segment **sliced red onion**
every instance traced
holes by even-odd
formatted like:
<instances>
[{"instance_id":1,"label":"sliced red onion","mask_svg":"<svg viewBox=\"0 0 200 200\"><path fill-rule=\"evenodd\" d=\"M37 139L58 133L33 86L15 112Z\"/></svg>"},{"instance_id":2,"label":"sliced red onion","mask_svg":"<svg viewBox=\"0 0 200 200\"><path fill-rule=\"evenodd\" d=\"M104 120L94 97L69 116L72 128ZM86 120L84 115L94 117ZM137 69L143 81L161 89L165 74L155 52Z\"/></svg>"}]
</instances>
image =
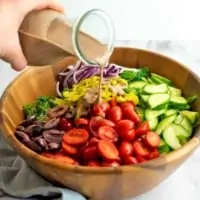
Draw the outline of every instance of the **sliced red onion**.
<instances>
[{"instance_id":1,"label":"sliced red onion","mask_svg":"<svg viewBox=\"0 0 200 200\"><path fill-rule=\"evenodd\" d=\"M61 76L65 76L69 73L67 72L61 72L57 75Z\"/></svg>"},{"instance_id":2,"label":"sliced red onion","mask_svg":"<svg viewBox=\"0 0 200 200\"><path fill-rule=\"evenodd\" d=\"M56 86L56 91L58 96L61 97L62 97L62 95L60 91L60 83L61 82L57 81Z\"/></svg>"},{"instance_id":3,"label":"sliced red onion","mask_svg":"<svg viewBox=\"0 0 200 200\"><path fill-rule=\"evenodd\" d=\"M99 76L100 74L100 70L99 66L95 65L86 65L79 61L79 62L75 63L77 64L73 67L71 66L65 69L69 71L64 71L59 74L61 78L59 79L60 85L60 86L64 87L61 89L67 88L71 88L73 84L79 83L82 80L88 78L92 76ZM103 74L104 78L118 76L120 72L121 72L123 68L114 64L110 64L110 65L105 66Z\"/></svg>"}]
</instances>

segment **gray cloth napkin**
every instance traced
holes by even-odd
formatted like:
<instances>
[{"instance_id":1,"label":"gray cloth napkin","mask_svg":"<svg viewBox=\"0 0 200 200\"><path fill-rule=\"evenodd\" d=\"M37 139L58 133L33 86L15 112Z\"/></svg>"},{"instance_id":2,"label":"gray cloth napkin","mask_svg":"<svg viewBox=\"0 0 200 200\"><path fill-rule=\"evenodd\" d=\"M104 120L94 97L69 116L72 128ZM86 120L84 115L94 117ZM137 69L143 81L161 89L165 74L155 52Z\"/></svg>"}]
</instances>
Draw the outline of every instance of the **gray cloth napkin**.
<instances>
[{"instance_id":1,"label":"gray cloth napkin","mask_svg":"<svg viewBox=\"0 0 200 200\"><path fill-rule=\"evenodd\" d=\"M44 199L53 200L87 200L83 196L76 192L67 189L55 187L47 181L34 172L26 163L23 159L16 155L14 151L6 142L4 138L0 132L0 200L17 200L21 199L26 200L46 200Z\"/></svg>"}]
</instances>

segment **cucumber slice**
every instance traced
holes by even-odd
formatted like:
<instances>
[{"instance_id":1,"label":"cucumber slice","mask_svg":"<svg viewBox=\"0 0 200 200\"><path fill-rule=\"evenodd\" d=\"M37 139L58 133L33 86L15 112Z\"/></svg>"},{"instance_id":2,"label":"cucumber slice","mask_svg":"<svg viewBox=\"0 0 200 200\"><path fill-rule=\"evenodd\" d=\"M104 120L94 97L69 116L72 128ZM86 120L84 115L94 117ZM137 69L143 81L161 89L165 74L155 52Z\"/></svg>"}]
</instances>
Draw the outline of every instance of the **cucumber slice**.
<instances>
[{"instance_id":1,"label":"cucumber slice","mask_svg":"<svg viewBox=\"0 0 200 200\"><path fill-rule=\"evenodd\" d=\"M165 145L158 147L158 152L159 150L160 154L163 154L161 155L169 153L171 151L170 148L166 143Z\"/></svg>"},{"instance_id":2,"label":"cucumber slice","mask_svg":"<svg viewBox=\"0 0 200 200\"><path fill-rule=\"evenodd\" d=\"M187 130L182 126L178 124L171 124L170 127L172 127L175 131L177 137L183 137L188 138L190 136Z\"/></svg>"},{"instance_id":3,"label":"cucumber slice","mask_svg":"<svg viewBox=\"0 0 200 200\"><path fill-rule=\"evenodd\" d=\"M164 110L162 109L167 110L168 108L168 103L164 104L163 104L159 106L158 105L155 109L154 107L154 110Z\"/></svg>"},{"instance_id":4,"label":"cucumber slice","mask_svg":"<svg viewBox=\"0 0 200 200\"><path fill-rule=\"evenodd\" d=\"M159 145L158 149L161 154L168 153L170 152L170 147L164 142L165 141L161 139L160 145Z\"/></svg>"},{"instance_id":5,"label":"cucumber slice","mask_svg":"<svg viewBox=\"0 0 200 200\"><path fill-rule=\"evenodd\" d=\"M198 96L196 95L192 96L191 96L187 98L187 100L188 104L192 104L193 103L197 100Z\"/></svg>"},{"instance_id":6,"label":"cucumber slice","mask_svg":"<svg viewBox=\"0 0 200 200\"><path fill-rule=\"evenodd\" d=\"M150 95L148 99L148 103L151 109L155 108L161 105L168 103L170 99L170 95L168 94L153 94L151 95Z\"/></svg>"},{"instance_id":7,"label":"cucumber slice","mask_svg":"<svg viewBox=\"0 0 200 200\"><path fill-rule=\"evenodd\" d=\"M172 109L170 109L165 112L165 117L175 114L179 113L177 112L179 111Z\"/></svg>"},{"instance_id":8,"label":"cucumber slice","mask_svg":"<svg viewBox=\"0 0 200 200\"><path fill-rule=\"evenodd\" d=\"M171 96L170 100L170 104L171 104L175 106L180 106L178 105L184 106L182 105L187 105L187 101L184 97L178 96Z\"/></svg>"},{"instance_id":9,"label":"cucumber slice","mask_svg":"<svg viewBox=\"0 0 200 200\"><path fill-rule=\"evenodd\" d=\"M148 78L148 83L151 84L158 84L150 78Z\"/></svg>"},{"instance_id":10,"label":"cucumber slice","mask_svg":"<svg viewBox=\"0 0 200 200\"><path fill-rule=\"evenodd\" d=\"M158 124L158 116L162 115L165 111L166 110L157 110L159 111L153 110L149 110L149 109L145 111L145 117L149 123L150 128L151 130L155 130Z\"/></svg>"},{"instance_id":11,"label":"cucumber slice","mask_svg":"<svg viewBox=\"0 0 200 200\"><path fill-rule=\"evenodd\" d=\"M178 136L179 141L181 144L182 145L186 144L187 143L187 139L183 136Z\"/></svg>"},{"instance_id":12,"label":"cucumber slice","mask_svg":"<svg viewBox=\"0 0 200 200\"><path fill-rule=\"evenodd\" d=\"M191 124L195 124L199 116L199 113L198 112L190 111L181 111L182 116L186 117L190 122Z\"/></svg>"},{"instance_id":13,"label":"cucumber slice","mask_svg":"<svg viewBox=\"0 0 200 200\"><path fill-rule=\"evenodd\" d=\"M176 121L177 115L175 114L173 115L171 115L164 119L159 123L155 132L160 135L164 130L174 122L175 119Z\"/></svg>"},{"instance_id":14,"label":"cucumber slice","mask_svg":"<svg viewBox=\"0 0 200 200\"><path fill-rule=\"evenodd\" d=\"M174 127L170 126L163 132L163 138L166 143L167 144L173 149L175 150L181 147L181 145L179 141L179 140L176 135L176 130L175 132Z\"/></svg>"},{"instance_id":15,"label":"cucumber slice","mask_svg":"<svg viewBox=\"0 0 200 200\"><path fill-rule=\"evenodd\" d=\"M154 118L146 120L148 121L150 130L155 130L158 124L158 118Z\"/></svg>"},{"instance_id":16,"label":"cucumber slice","mask_svg":"<svg viewBox=\"0 0 200 200\"><path fill-rule=\"evenodd\" d=\"M139 107L134 108L136 109L136 111L138 114L141 120L142 120L143 122L145 113L144 109L143 109Z\"/></svg>"},{"instance_id":17,"label":"cucumber slice","mask_svg":"<svg viewBox=\"0 0 200 200\"><path fill-rule=\"evenodd\" d=\"M174 122L176 124L181 124L182 120L183 120L183 116L180 114L179 114Z\"/></svg>"},{"instance_id":18,"label":"cucumber slice","mask_svg":"<svg viewBox=\"0 0 200 200\"><path fill-rule=\"evenodd\" d=\"M172 81L164 77L154 73L151 73L152 77L153 78L161 82L162 83L166 83L164 84L171 85L172 83Z\"/></svg>"},{"instance_id":19,"label":"cucumber slice","mask_svg":"<svg viewBox=\"0 0 200 200\"><path fill-rule=\"evenodd\" d=\"M147 109L145 112L145 118L147 119L151 119L156 118L165 113L165 112L164 108L163 110L151 110Z\"/></svg>"},{"instance_id":20,"label":"cucumber slice","mask_svg":"<svg viewBox=\"0 0 200 200\"><path fill-rule=\"evenodd\" d=\"M180 111L187 110L191 109L190 108L190 106L188 105L178 105L172 104L170 103L168 107L170 109L176 109Z\"/></svg>"},{"instance_id":21,"label":"cucumber slice","mask_svg":"<svg viewBox=\"0 0 200 200\"><path fill-rule=\"evenodd\" d=\"M162 81L158 78L152 75L151 78L152 81L156 84L162 84L164 82Z\"/></svg>"},{"instance_id":22,"label":"cucumber slice","mask_svg":"<svg viewBox=\"0 0 200 200\"><path fill-rule=\"evenodd\" d=\"M130 83L129 82L129 87L132 88L142 89L146 84L147 86L147 82L143 81L135 81Z\"/></svg>"},{"instance_id":23,"label":"cucumber slice","mask_svg":"<svg viewBox=\"0 0 200 200\"><path fill-rule=\"evenodd\" d=\"M189 138L192 134L193 128L191 124L187 118L185 117L183 117L183 119L180 124L186 131L187 129L188 135Z\"/></svg>"},{"instance_id":24,"label":"cucumber slice","mask_svg":"<svg viewBox=\"0 0 200 200\"><path fill-rule=\"evenodd\" d=\"M143 92L149 94L163 93L167 93L168 89L168 86L165 84L161 84L157 85L153 84L149 84L147 85L143 88Z\"/></svg>"},{"instance_id":25,"label":"cucumber slice","mask_svg":"<svg viewBox=\"0 0 200 200\"><path fill-rule=\"evenodd\" d=\"M169 90L172 96L181 96L182 95L182 91L180 89L173 87L169 87Z\"/></svg>"},{"instance_id":26,"label":"cucumber slice","mask_svg":"<svg viewBox=\"0 0 200 200\"><path fill-rule=\"evenodd\" d=\"M149 98L149 95L141 95L141 99L145 102L147 103Z\"/></svg>"}]
</instances>

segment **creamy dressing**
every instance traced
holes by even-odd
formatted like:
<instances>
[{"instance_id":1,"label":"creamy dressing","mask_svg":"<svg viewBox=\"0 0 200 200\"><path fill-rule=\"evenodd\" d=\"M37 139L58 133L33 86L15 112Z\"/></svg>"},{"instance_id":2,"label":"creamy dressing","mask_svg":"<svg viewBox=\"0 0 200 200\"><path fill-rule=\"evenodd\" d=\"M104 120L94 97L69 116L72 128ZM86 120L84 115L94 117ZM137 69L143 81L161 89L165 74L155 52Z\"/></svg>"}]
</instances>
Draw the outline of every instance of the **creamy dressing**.
<instances>
[{"instance_id":1,"label":"creamy dressing","mask_svg":"<svg viewBox=\"0 0 200 200\"><path fill-rule=\"evenodd\" d=\"M107 51L105 55L104 56L100 58L96 58L95 60L99 66L100 68L100 77L98 90L98 94L97 103L101 103L102 99L101 100L102 89L103 77L104 67L105 67L107 63L109 63L110 58L111 54L111 53Z\"/></svg>"}]
</instances>

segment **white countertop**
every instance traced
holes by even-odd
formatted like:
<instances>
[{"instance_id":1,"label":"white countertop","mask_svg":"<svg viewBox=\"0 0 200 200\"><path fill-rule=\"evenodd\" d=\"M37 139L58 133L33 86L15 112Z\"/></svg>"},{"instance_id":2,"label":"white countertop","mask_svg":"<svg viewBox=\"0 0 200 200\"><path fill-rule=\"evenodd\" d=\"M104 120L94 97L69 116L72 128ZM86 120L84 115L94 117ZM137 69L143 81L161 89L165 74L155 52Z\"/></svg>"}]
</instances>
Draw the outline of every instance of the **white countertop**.
<instances>
[{"instance_id":1,"label":"white countertop","mask_svg":"<svg viewBox=\"0 0 200 200\"><path fill-rule=\"evenodd\" d=\"M65 6L67 14L70 20L74 20L82 13L86 10L93 8L102 8L110 14L114 21L117 34L117 45L126 46L130 46L149 49L168 55L184 63L194 71L200 75L200 70L197 68L200 63L200 41L187 41L187 39L196 39L200 38L200 31L197 26L200 13L197 9L198 0L125 0L121 1L117 0L62 0ZM179 199L184 200L200 200L200 149L198 149L177 171L164 182L151 191L134 199L135 200L175 200ZM0 94L1 94L9 82L18 74L9 68L9 65L2 62L0 62ZM96 33L101 36L102 34L101 29L96 28ZM86 27L90 30L92 23Z\"/></svg>"}]
</instances>

